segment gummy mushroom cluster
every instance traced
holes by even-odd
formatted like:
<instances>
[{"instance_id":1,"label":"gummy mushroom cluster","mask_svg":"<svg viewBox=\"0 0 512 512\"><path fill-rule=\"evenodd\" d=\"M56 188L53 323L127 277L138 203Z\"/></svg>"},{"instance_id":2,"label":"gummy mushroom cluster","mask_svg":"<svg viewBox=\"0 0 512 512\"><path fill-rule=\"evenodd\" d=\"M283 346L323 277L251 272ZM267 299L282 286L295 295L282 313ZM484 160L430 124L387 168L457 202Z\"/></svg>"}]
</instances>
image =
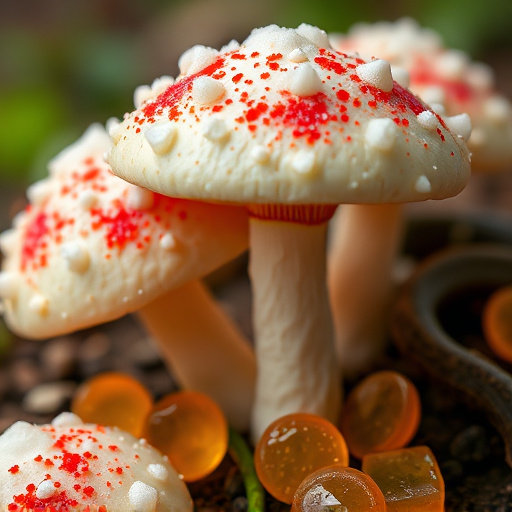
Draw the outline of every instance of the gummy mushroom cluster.
<instances>
[{"instance_id":1,"label":"gummy mushroom cluster","mask_svg":"<svg viewBox=\"0 0 512 512\"><path fill-rule=\"evenodd\" d=\"M293 30L273 25L255 30L240 46L233 44L219 51L197 45L180 57L180 77L161 94L148 92L145 102L112 131L113 147L109 157L114 173L129 181L170 196L245 205L250 213L250 273L252 286L255 346L258 372L251 434L256 441L270 421L285 413L300 411L317 413L334 421L339 413L340 376L336 362L325 275L326 259L325 247L327 223L340 203L397 203L450 197L461 191L469 178L469 153L463 140L449 130L446 122L415 96L394 81L388 62L378 59L368 61L333 50L324 31L305 24Z\"/></svg>"},{"instance_id":2,"label":"gummy mushroom cluster","mask_svg":"<svg viewBox=\"0 0 512 512\"><path fill-rule=\"evenodd\" d=\"M276 449L299 432L319 444L301 457L314 460L327 436L332 441L321 467L311 467L310 481L295 502L289 488L281 498L296 511L340 504L330 498L355 486L328 491L314 470L335 463L333 474L355 482L369 500L368 510L385 510L384 497L374 481L347 466L349 450L337 426L342 406L342 362L338 361L326 275L328 224L339 205L360 204L360 219L372 214L372 207L452 197L464 188L470 175L470 157L466 142L471 130L468 116L443 117L397 81L388 61L373 56L367 59L332 48L326 32L304 23L294 30L271 25L254 30L242 44L234 42L219 50L197 45L181 55L177 80L165 76L135 90L135 110L103 126L93 125L84 136L50 163L48 177L28 189L29 205L0 238L4 258L0 281L1 306L10 329L25 337L42 338L77 330L137 312L184 390L205 393L219 405L222 436L227 424L249 435L259 455L263 441ZM166 452L173 430L169 418L179 407L172 396L154 405L145 391L126 383L121 392L128 405L140 399L136 417L147 426L134 432L148 438L148 442L116 429L117 422L133 409L102 404L113 425L105 427L87 409L89 397L78 408L86 424L76 415L59 416L52 424L39 427L17 422L0 439L8 453L1 461L14 485L0 489L1 506L36 510L52 500L66 510L89 505L88 497L101 497L108 511L125 510L148 512L192 510L189 494L176 469L151 443ZM201 278L248 248L252 297L254 350L199 282ZM274 422L290 417L314 421L317 431L295 426L280 433ZM386 449L403 447L413 435L420 417L414 394L412 427L401 433L399 444L384 444ZM191 439L206 438L207 422L197 416L193 428L179 427ZM277 450L281 457L272 468L288 463L297 469L296 460ZM44 465L49 467L42 480L28 482ZM115 385L100 385L95 394L115 392ZM344 289L348 297L356 293L356 285Z\"/></svg>"}]
</instances>

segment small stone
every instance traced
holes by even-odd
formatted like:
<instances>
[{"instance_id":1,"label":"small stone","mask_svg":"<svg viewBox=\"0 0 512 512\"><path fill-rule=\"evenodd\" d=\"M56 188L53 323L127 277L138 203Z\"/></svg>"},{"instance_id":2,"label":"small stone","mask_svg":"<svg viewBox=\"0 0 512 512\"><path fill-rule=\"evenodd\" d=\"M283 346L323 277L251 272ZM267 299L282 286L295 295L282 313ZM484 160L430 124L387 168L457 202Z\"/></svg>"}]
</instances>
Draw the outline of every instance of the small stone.
<instances>
[{"instance_id":1,"label":"small stone","mask_svg":"<svg viewBox=\"0 0 512 512\"><path fill-rule=\"evenodd\" d=\"M19 393L23 394L38 384L41 379L41 370L38 364L31 359L25 358L20 358L11 362L9 367L10 379L15 390Z\"/></svg>"},{"instance_id":2,"label":"small stone","mask_svg":"<svg viewBox=\"0 0 512 512\"><path fill-rule=\"evenodd\" d=\"M485 429L479 425L472 425L459 432L450 444L450 451L452 455L462 462L474 461L479 462L485 459L490 453L490 439Z\"/></svg>"},{"instance_id":3,"label":"small stone","mask_svg":"<svg viewBox=\"0 0 512 512\"><path fill-rule=\"evenodd\" d=\"M25 411L36 414L56 414L72 396L76 388L76 383L69 381L59 381L55 382L39 384L25 394L22 402L22 406Z\"/></svg>"}]
</instances>

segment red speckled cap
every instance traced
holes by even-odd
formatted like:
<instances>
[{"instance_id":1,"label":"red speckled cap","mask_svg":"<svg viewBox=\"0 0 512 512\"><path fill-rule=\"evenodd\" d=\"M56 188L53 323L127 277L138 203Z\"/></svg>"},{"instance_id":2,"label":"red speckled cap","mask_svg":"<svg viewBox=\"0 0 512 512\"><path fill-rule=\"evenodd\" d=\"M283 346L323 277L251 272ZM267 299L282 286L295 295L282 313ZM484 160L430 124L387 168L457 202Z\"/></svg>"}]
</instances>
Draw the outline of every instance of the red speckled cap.
<instances>
[{"instance_id":1,"label":"red speckled cap","mask_svg":"<svg viewBox=\"0 0 512 512\"><path fill-rule=\"evenodd\" d=\"M469 178L469 154L464 140L449 130L445 122L420 100L393 80L389 64L382 60L366 61L332 50L324 31L307 24L290 30L272 25L254 30L242 46L230 45L220 51L198 46L185 53L180 60L181 76L163 90L161 81L152 89L144 88L144 102L111 133L114 145L109 158L114 172L127 180L169 196L243 203L263 203L320 204L403 202L445 198L459 193Z\"/></svg>"},{"instance_id":2,"label":"red speckled cap","mask_svg":"<svg viewBox=\"0 0 512 512\"><path fill-rule=\"evenodd\" d=\"M89 510L93 512L124 512L131 510L150 512L191 512L194 507L186 486L164 456L148 444L119 429L92 424L84 424L75 414L63 413L47 425L33 425L20 421L15 423L0 436L0 482L0 507L6 512L32 512L44 510L48 512L69 512Z\"/></svg>"},{"instance_id":3,"label":"red speckled cap","mask_svg":"<svg viewBox=\"0 0 512 512\"><path fill-rule=\"evenodd\" d=\"M110 321L147 304L161 294L203 276L243 252L248 244L248 218L245 209L169 198L135 186L113 175L104 160L104 154L110 147L110 140L102 125L93 125L75 144L65 150L50 163L50 176L28 188L30 204L15 220L12 228L1 235L0 244L4 255L0 277L0 297L6 323L15 332L28 338L45 338Z\"/></svg>"}]
</instances>

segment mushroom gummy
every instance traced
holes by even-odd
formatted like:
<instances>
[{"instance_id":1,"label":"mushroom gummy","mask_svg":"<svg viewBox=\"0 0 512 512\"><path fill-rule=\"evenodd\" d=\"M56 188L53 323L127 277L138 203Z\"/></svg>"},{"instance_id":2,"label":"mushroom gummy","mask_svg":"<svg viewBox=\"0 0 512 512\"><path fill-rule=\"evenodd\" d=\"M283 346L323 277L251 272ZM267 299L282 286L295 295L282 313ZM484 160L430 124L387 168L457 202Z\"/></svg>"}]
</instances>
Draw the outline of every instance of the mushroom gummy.
<instances>
[{"instance_id":1,"label":"mushroom gummy","mask_svg":"<svg viewBox=\"0 0 512 512\"><path fill-rule=\"evenodd\" d=\"M485 338L491 348L499 357L508 362L512 362L512 285L500 288L491 295L484 307L482 320L484 333Z\"/></svg>"},{"instance_id":2,"label":"mushroom gummy","mask_svg":"<svg viewBox=\"0 0 512 512\"><path fill-rule=\"evenodd\" d=\"M419 425L421 413L421 408L419 394L413 383L406 377L394 371L381 371L368 376L353 389L348 396L341 416L341 431L345 438L350 453L355 457L360 458L369 453L388 451L404 447L409 443L415 434Z\"/></svg>"},{"instance_id":3,"label":"mushroom gummy","mask_svg":"<svg viewBox=\"0 0 512 512\"><path fill-rule=\"evenodd\" d=\"M228 427L226 419L217 404L204 394L192 391L182 391L167 395L156 403L146 420L143 435L149 442L163 453L168 456L170 461L186 482L196 481L210 474L221 462L227 452L228 444Z\"/></svg>"},{"instance_id":4,"label":"mushroom gummy","mask_svg":"<svg viewBox=\"0 0 512 512\"><path fill-rule=\"evenodd\" d=\"M137 313L180 385L208 393L218 401L235 428L248 429L255 376L254 354L246 340L212 298L200 278L236 256L247 247L248 217L244 209L165 197L126 182L114 176L104 158L112 143L104 127L95 123L75 142L49 163L49 175L28 188L29 206L14 219L13 228L1 234L0 245L4 255L0 277L0 297L6 323L15 333L28 338L43 338L60 335L116 319L128 313ZM208 364L198 364L198 353L202 354Z\"/></svg>"},{"instance_id":5,"label":"mushroom gummy","mask_svg":"<svg viewBox=\"0 0 512 512\"><path fill-rule=\"evenodd\" d=\"M311 474L302 481L294 495L291 512L325 512L330 510L348 512L386 512L386 505L384 497L381 491L374 481L367 475L355 469L337 465L333 465L318 470Z\"/></svg>"},{"instance_id":6,"label":"mushroom gummy","mask_svg":"<svg viewBox=\"0 0 512 512\"><path fill-rule=\"evenodd\" d=\"M389 65L383 60L366 61L331 49L326 32L304 23L294 30L273 25L254 30L241 45L232 44L220 51L196 45L179 60L181 75L165 89L158 88L112 132L113 147L108 158L114 173L131 182L169 196L244 205L250 212L250 273L253 298L253 317L256 358L258 371L251 429L255 442L273 420L285 414L302 411L321 415L336 422L341 404L340 376L335 354L332 323L325 277L327 223L340 203L390 203L439 199L458 194L469 178L469 155L465 143L449 130L446 122L406 89L394 82Z\"/></svg>"},{"instance_id":7,"label":"mushroom gummy","mask_svg":"<svg viewBox=\"0 0 512 512\"><path fill-rule=\"evenodd\" d=\"M71 405L71 410L85 422L117 427L137 437L141 436L145 420L153 405L153 400L149 392L135 379L128 375L114 372L107 372L99 375L88 380L81 384L74 394Z\"/></svg>"},{"instance_id":8,"label":"mushroom gummy","mask_svg":"<svg viewBox=\"0 0 512 512\"><path fill-rule=\"evenodd\" d=\"M71 512L81 510L94 512L125 512L129 510L144 512L192 512L193 504L189 492L178 474L165 457L147 443L120 429L85 423L73 413L63 413L46 425L33 425L20 421L8 428L0 437L0 508L6 511L47 512Z\"/></svg>"},{"instance_id":9,"label":"mushroom gummy","mask_svg":"<svg viewBox=\"0 0 512 512\"><path fill-rule=\"evenodd\" d=\"M388 512L407 512L411 510L416 510L424 512L443 512L445 495L444 482L436 460L431 450L425 446L419 446L393 451L366 455L362 462L362 470L374 480L381 490L385 498Z\"/></svg>"},{"instance_id":10,"label":"mushroom gummy","mask_svg":"<svg viewBox=\"0 0 512 512\"><path fill-rule=\"evenodd\" d=\"M255 449L254 461L257 474L262 484L271 495L282 502L291 504L294 494L302 480L319 468L336 464L343 466L348 466L348 452L345 441L337 428L331 423L320 416L304 413L296 413L281 417L270 424L261 437Z\"/></svg>"}]
</instances>

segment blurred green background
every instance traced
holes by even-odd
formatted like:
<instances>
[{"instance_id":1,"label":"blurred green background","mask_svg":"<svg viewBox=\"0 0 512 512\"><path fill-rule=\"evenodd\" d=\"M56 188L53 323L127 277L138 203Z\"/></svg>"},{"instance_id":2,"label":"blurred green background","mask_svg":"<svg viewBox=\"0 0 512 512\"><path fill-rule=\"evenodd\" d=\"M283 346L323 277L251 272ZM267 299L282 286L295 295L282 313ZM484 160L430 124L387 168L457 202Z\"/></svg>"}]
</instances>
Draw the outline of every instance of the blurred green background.
<instances>
[{"instance_id":1,"label":"blurred green background","mask_svg":"<svg viewBox=\"0 0 512 512\"><path fill-rule=\"evenodd\" d=\"M0 141L0 229L6 228L13 210L17 209L14 199L27 184L45 175L47 161L61 149L76 139L92 121L106 122L109 117L120 117L131 108L134 88L164 74L176 75L178 55L196 43L219 47L232 39L243 40L253 27L274 23L286 26L296 26L302 22L314 24L329 32L344 32L356 21L392 20L405 16L415 17L422 25L438 30L449 46L466 50L474 58L488 63L495 69L499 88L510 97L512 49L512 0L439 0L421 1L393 0L339 1L319 0L144 0L0 0L0 110L2 118Z\"/></svg>"}]
</instances>

